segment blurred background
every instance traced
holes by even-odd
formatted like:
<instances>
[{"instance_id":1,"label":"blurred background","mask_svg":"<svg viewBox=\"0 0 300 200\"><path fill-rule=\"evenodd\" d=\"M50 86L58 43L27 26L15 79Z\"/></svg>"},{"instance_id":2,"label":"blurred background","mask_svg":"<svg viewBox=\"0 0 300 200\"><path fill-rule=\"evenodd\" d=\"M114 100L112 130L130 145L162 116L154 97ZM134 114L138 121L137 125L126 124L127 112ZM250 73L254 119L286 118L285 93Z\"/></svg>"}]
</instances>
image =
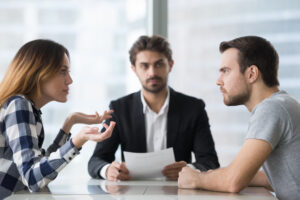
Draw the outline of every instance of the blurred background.
<instances>
[{"instance_id":1,"label":"blurred background","mask_svg":"<svg viewBox=\"0 0 300 200\"><path fill-rule=\"evenodd\" d=\"M140 84L130 68L128 50L136 39L141 35L161 34L169 39L174 55L175 65L169 77L169 85L179 91L203 99L206 103L206 107L209 117L212 131L221 166L225 166L230 163L242 145L247 129L248 120L250 115L245 107L241 106L233 107L226 107L223 103L223 99L216 84L220 59L218 48L220 42L247 35L258 35L266 38L274 45L280 55L280 65L279 72L280 88L287 91L299 100L300 92L300 2L296 0L214 0L206 1L192 0L188 1L180 0L64 0L0 0L0 76L1 80L14 55L23 44L33 39L44 38L57 41L69 49L71 57L71 73L73 80L68 102L63 104L53 102L42 108L46 136L44 144L45 149L52 142L67 115L72 112L77 111L88 113L101 112L107 109L110 101L140 89ZM73 176L83 179L89 179L87 171L87 163L94 149L95 143L89 142L83 148L80 155L64 169L55 181L58 182ZM82 126L77 124L72 130L73 135L77 133ZM117 160L121 156L117 153Z\"/></svg>"}]
</instances>

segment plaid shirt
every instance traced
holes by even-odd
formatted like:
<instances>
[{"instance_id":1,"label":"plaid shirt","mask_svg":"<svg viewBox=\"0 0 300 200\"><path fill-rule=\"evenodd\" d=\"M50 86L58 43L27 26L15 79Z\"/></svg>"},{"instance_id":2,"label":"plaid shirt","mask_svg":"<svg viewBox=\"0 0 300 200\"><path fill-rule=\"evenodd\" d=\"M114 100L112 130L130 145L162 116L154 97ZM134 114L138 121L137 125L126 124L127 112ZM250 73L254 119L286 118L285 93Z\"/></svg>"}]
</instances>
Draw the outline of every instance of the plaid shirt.
<instances>
[{"instance_id":1,"label":"plaid shirt","mask_svg":"<svg viewBox=\"0 0 300 200\"><path fill-rule=\"evenodd\" d=\"M52 145L46 151L41 148L44 140L44 134L43 125L41 119L41 112L35 108L34 104L21 95L17 95L8 99L6 103L1 107L0 114L0 200L8 196L13 192L27 188L31 191L37 191L46 186L51 180L55 179L59 171L63 169L79 152L74 146L71 140L69 140L71 134L65 134L63 130L60 130Z\"/></svg>"}]
</instances>

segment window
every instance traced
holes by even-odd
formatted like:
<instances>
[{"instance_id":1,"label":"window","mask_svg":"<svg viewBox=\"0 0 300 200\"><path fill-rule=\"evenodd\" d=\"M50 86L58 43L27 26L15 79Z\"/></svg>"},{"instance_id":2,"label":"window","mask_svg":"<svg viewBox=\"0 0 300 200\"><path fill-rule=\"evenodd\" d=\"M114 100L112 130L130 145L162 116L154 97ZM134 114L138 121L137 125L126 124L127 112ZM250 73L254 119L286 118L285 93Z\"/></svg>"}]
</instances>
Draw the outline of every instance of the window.
<instances>
[{"instance_id":1,"label":"window","mask_svg":"<svg viewBox=\"0 0 300 200\"><path fill-rule=\"evenodd\" d=\"M0 78L2 78L10 62L17 51L23 44L31 40L39 38L45 38L53 40L62 44L70 51L71 61L71 74L74 81L71 88L68 102L64 104L53 102L42 108L45 131L46 135L44 145L45 149L53 141L68 114L75 111L90 113L97 111L101 112L108 108L110 100L115 99L139 88L137 80L131 78L133 75L130 68L128 49L137 38L137 37L147 33L147 0L141 0L137 1L131 0L100 0L90 0L86 1L74 0L46 0L42 1L36 0L30 0L20 1L16 0L12 1L0 1ZM70 174L70 177L75 174L83 177L88 177L87 172L87 163L94 149L95 143L86 144L77 158L66 167L69 169L61 171L64 174ZM81 129L82 125L77 125L71 130L74 135ZM69 176L60 175L58 179L65 178Z\"/></svg>"},{"instance_id":2,"label":"window","mask_svg":"<svg viewBox=\"0 0 300 200\"><path fill-rule=\"evenodd\" d=\"M181 0L169 1L168 30L170 43L174 52L175 65L170 76L170 85L178 90L203 99L206 103L206 107L209 117L212 131L221 165L224 166L230 163L240 148L244 140L247 130L249 115L248 111L244 106L232 107L226 107L223 103L223 99L218 87L216 85L216 81L219 74L218 70L220 62L220 54L218 48L221 41L226 41L240 36L251 35L256 35L264 37L270 41L278 51L280 59L279 76L280 84L280 88L288 92L300 101L300 68L299 64L300 58L300 6L299 1L295 0L280 1L280 0L269 1L265 0L248 0L242 1L232 0L224 1L220 0L202 1L193 0L188 2Z\"/></svg>"}]
</instances>

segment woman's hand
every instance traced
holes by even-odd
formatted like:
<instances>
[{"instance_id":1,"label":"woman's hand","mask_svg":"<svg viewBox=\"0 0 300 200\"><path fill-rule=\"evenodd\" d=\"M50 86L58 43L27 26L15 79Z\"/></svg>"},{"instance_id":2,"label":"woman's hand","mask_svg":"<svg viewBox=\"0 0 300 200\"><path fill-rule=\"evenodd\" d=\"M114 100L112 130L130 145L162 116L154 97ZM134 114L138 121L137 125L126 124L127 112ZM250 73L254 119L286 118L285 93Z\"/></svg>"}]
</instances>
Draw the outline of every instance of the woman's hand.
<instances>
[{"instance_id":1,"label":"woman's hand","mask_svg":"<svg viewBox=\"0 0 300 200\"><path fill-rule=\"evenodd\" d=\"M65 121L62 128L63 129L65 133L69 133L73 125L76 124L80 123L87 124L98 124L102 122L107 119L111 118L112 117L111 115L113 112L113 110L108 110L110 111L104 111L102 115L99 115L97 111L94 115L90 115L78 112L75 112L69 115Z\"/></svg>"},{"instance_id":2,"label":"woman's hand","mask_svg":"<svg viewBox=\"0 0 300 200\"><path fill-rule=\"evenodd\" d=\"M81 148L84 143L90 140L91 141L100 142L110 137L112 133L116 123L112 121L111 120L109 127L108 125L104 123L104 126L106 129L103 133L99 132L98 133L99 129L98 127L89 127L87 126L82 128L80 132L73 138L72 137L72 141L75 147L79 149L80 148Z\"/></svg>"}]
</instances>

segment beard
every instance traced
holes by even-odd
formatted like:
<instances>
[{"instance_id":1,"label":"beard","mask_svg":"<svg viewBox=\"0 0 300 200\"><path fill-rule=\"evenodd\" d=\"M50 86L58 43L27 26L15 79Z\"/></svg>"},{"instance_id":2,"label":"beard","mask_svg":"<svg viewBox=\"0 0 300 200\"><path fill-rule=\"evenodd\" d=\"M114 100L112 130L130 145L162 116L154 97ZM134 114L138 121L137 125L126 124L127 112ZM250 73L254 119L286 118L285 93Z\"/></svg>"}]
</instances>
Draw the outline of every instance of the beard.
<instances>
[{"instance_id":1,"label":"beard","mask_svg":"<svg viewBox=\"0 0 300 200\"><path fill-rule=\"evenodd\" d=\"M229 106L233 106L242 105L246 103L249 99L250 95L250 93L247 88L247 90L243 91L244 92L234 96L227 96L227 98L224 97L224 101L223 99L225 105Z\"/></svg>"},{"instance_id":2,"label":"beard","mask_svg":"<svg viewBox=\"0 0 300 200\"><path fill-rule=\"evenodd\" d=\"M164 80L160 77L155 76L155 77L150 78L146 80L146 83L142 85L144 89L148 92L153 93L158 93L162 91L166 86L167 84L167 80ZM152 80L156 80L160 81L160 83L156 83L149 86L147 86L147 82L151 81Z\"/></svg>"}]
</instances>

